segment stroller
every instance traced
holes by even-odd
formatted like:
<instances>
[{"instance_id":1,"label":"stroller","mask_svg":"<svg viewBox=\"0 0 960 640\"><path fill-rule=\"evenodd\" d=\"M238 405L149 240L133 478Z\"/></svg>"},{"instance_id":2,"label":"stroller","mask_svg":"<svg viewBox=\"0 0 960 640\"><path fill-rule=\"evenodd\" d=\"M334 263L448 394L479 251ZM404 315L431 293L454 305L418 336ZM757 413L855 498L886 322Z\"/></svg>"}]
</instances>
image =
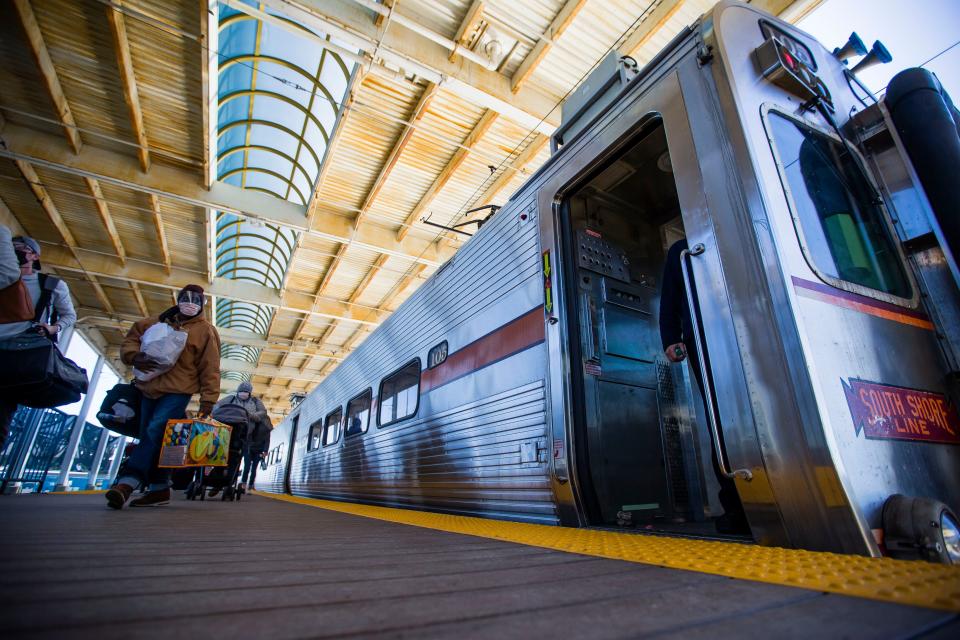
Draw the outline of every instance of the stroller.
<instances>
[{"instance_id":1,"label":"stroller","mask_svg":"<svg viewBox=\"0 0 960 640\"><path fill-rule=\"evenodd\" d=\"M214 419L232 426L227 465L222 467L199 467L194 470L193 478L186 489L186 499L191 500L198 498L205 501L207 488L217 489L221 491L221 501L239 501L242 495L237 486L237 479L247 432L247 411L238 405L229 404L214 412ZM237 410L242 411L242 416Z\"/></svg>"}]
</instances>

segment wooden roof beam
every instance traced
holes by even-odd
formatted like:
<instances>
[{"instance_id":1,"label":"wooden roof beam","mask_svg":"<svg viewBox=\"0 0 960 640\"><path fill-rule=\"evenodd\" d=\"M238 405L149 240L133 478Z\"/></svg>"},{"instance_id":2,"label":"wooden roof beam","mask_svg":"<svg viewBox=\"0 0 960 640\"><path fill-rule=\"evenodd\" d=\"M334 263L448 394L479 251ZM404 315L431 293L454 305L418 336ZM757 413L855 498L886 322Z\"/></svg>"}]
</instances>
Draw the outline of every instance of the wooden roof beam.
<instances>
[{"instance_id":1,"label":"wooden roof beam","mask_svg":"<svg viewBox=\"0 0 960 640\"><path fill-rule=\"evenodd\" d=\"M156 195L150 194L151 207L153 214L152 218L154 225L154 229L157 237L163 263L168 276L171 273L172 263L161 209L159 199Z\"/></svg>"},{"instance_id":2,"label":"wooden roof beam","mask_svg":"<svg viewBox=\"0 0 960 640\"><path fill-rule=\"evenodd\" d=\"M150 160L147 137L145 131L133 63L125 25L125 19L123 13L112 6L107 6L106 10L113 37L113 43L123 88L124 98L128 108L132 127L138 146L138 156L141 168L146 173L150 167ZM116 6L122 6L122 0L112 0Z\"/></svg>"},{"instance_id":3,"label":"wooden roof beam","mask_svg":"<svg viewBox=\"0 0 960 640\"><path fill-rule=\"evenodd\" d=\"M501 113L523 127L548 133L559 125L559 110L555 108L552 98L534 90L511 91L510 78L474 61L459 58L454 61L449 60L450 49L402 25L391 27L385 34L370 18L369 10L355 3L342 0L261 0L263 5L302 24L319 30L347 45L363 51L373 51L379 41L378 56L384 59L388 66L384 67L366 58L370 71L396 77L390 67L403 69L442 84L445 89L474 104ZM246 12L251 7L235 0L224 0L231 6Z\"/></svg>"},{"instance_id":4,"label":"wooden roof beam","mask_svg":"<svg viewBox=\"0 0 960 640\"><path fill-rule=\"evenodd\" d=\"M107 203L99 183L97 180L90 178L83 178L93 199L98 213L116 253L123 265L126 263L126 254Z\"/></svg>"},{"instance_id":5,"label":"wooden roof beam","mask_svg":"<svg viewBox=\"0 0 960 640\"><path fill-rule=\"evenodd\" d=\"M556 41L570 25L586 3L586 0L567 0L532 50L526 56L511 78L511 91L515 94L519 92L530 78L537 67L545 57Z\"/></svg>"},{"instance_id":6,"label":"wooden roof beam","mask_svg":"<svg viewBox=\"0 0 960 640\"><path fill-rule=\"evenodd\" d=\"M148 317L150 314L144 298L138 284L136 283L130 283L131 289L134 295L139 310L143 317Z\"/></svg>"},{"instance_id":7,"label":"wooden roof beam","mask_svg":"<svg viewBox=\"0 0 960 640\"><path fill-rule=\"evenodd\" d=\"M121 265L117 257L79 248L65 248L57 244L43 243L43 263L64 272L72 272L87 276L104 277L126 282L134 282L169 290L172 296L187 284L196 283L204 277L203 273L172 266L170 275L165 272L165 266L128 257L126 265ZM324 298L316 303L313 295L302 291L288 290L282 293L276 289L243 281L217 277L205 288L207 295L267 306L297 313L306 313L326 318L376 326L385 319L386 315L371 307Z\"/></svg>"},{"instance_id":8,"label":"wooden roof beam","mask_svg":"<svg viewBox=\"0 0 960 640\"><path fill-rule=\"evenodd\" d=\"M358 228L364 214L371 207L386 181L398 162L404 150L416 131L415 127L407 126L403 131L395 143L385 163L364 200L362 207L354 221L354 229ZM439 86L435 83L428 82L423 91L408 120L408 124L414 124L422 119L427 112L430 104L437 94ZM318 296L322 295L341 265L347 248L347 244L342 244L330 266L327 270L316 291ZM298 339L307 323L308 315L300 320L293 339ZM387 255L381 254L377 261L377 265L382 265ZM367 275L370 277L379 270L379 266L371 269ZM333 327L327 329L323 336L328 336Z\"/></svg>"},{"instance_id":9,"label":"wooden roof beam","mask_svg":"<svg viewBox=\"0 0 960 640\"><path fill-rule=\"evenodd\" d=\"M499 114L491 110L487 110L464 141L463 147L458 148L434 182L407 217L397 233L397 240L402 241L406 236L412 225L429 206L467 158L469 153L469 148L473 147L491 128Z\"/></svg>"},{"instance_id":10,"label":"wooden roof beam","mask_svg":"<svg viewBox=\"0 0 960 640\"><path fill-rule=\"evenodd\" d=\"M686 0L664 0L650 15L646 17L621 46L620 51L627 54L632 55L648 43L651 38L678 12Z\"/></svg>"},{"instance_id":11,"label":"wooden roof beam","mask_svg":"<svg viewBox=\"0 0 960 640\"><path fill-rule=\"evenodd\" d=\"M483 16L484 0L474 0L467 12L453 40L458 45L449 53L449 60L453 61L456 59L458 50L463 46L463 38L473 29L476 24Z\"/></svg>"},{"instance_id":12,"label":"wooden roof beam","mask_svg":"<svg viewBox=\"0 0 960 640\"><path fill-rule=\"evenodd\" d=\"M514 160L487 188L476 202L476 207L489 204L509 185L517 171L522 171L542 150L549 140L549 136L537 133L536 136Z\"/></svg>"},{"instance_id":13,"label":"wooden roof beam","mask_svg":"<svg viewBox=\"0 0 960 640\"><path fill-rule=\"evenodd\" d=\"M54 105L68 141L75 154L79 153L83 145L75 120L59 80L56 69L47 49L38 23L29 0L14 0L15 6L35 60L49 95Z\"/></svg>"},{"instance_id":14,"label":"wooden roof beam","mask_svg":"<svg viewBox=\"0 0 960 640\"><path fill-rule=\"evenodd\" d=\"M398 241L393 230L369 224L355 230L350 218L325 211L315 213L308 223L306 208L273 196L215 181L209 189L204 188L196 172L163 165L154 165L148 174L142 172L130 162L129 156L86 145L80 154L71 154L56 137L8 123L0 133L0 138L7 146L0 148L0 157L19 160L72 175L95 178L101 182L155 195L191 205L232 213L244 218L272 224L306 233L312 236L416 261L432 266L438 266L452 256L455 250L451 247L436 247L426 240L414 238Z\"/></svg>"},{"instance_id":15,"label":"wooden roof beam","mask_svg":"<svg viewBox=\"0 0 960 640\"><path fill-rule=\"evenodd\" d=\"M15 163L36 198L52 224L56 227L72 255L77 259L79 248L77 242L62 216L46 190L34 168L28 162L16 161ZM88 274L87 279L93 288L98 299L105 309L110 313L114 313L114 308L102 286L94 275ZM47 258L49 252L43 251L44 263L51 267L58 267L55 263L51 265Z\"/></svg>"}]
</instances>

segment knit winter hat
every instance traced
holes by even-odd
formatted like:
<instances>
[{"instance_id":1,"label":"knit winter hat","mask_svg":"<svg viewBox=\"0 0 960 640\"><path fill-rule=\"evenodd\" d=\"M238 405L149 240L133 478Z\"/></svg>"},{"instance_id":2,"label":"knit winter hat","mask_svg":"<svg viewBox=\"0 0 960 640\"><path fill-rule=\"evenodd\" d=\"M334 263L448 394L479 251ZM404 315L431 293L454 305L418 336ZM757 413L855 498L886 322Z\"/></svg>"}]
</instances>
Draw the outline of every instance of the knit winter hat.
<instances>
[{"instance_id":1,"label":"knit winter hat","mask_svg":"<svg viewBox=\"0 0 960 640\"><path fill-rule=\"evenodd\" d=\"M253 388L252 384L248 381L244 381L239 384L237 388L237 392L245 392L252 393Z\"/></svg>"},{"instance_id":2,"label":"knit winter hat","mask_svg":"<svg viewBox=\"0 0 960 640\"><path fill-rule=\"evenodd\" d=\"M201 286L194 284L189 284L181 289L180 294L184 292L189 291L195 292L203 296L204 294L204 290Z\"/></svg>"}]
</instances>

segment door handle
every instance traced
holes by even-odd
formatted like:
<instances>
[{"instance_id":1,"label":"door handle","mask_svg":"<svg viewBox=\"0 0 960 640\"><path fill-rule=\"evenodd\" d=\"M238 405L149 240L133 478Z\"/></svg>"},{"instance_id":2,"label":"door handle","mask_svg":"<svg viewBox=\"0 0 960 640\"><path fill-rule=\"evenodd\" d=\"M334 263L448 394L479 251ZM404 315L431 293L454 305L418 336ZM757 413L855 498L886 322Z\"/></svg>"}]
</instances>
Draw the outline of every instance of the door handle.
<instances>
[{"instance_id":1,"label":"door handle","mask_svg":"<svg viewBox=\"0 0 960 640\"><path fill-rule=\"evenodd\" d=\"M704 347L701 342L698 309L695 303L687 264L688 256L698 256L705 252L705 245L699 242L691 249L686 249L681 252L680 260L685 290L694 336L694 341L703 383L703 392L706 403L706 411L708 424L715 447L717 460L720 471L725 477L733 479L738 477L748 481L752 480L752 473L749 469L743 468L730 471L724 457L719 434L719 428L714 406L713 380L706 363Z\"/></svg>"}]
</instances>

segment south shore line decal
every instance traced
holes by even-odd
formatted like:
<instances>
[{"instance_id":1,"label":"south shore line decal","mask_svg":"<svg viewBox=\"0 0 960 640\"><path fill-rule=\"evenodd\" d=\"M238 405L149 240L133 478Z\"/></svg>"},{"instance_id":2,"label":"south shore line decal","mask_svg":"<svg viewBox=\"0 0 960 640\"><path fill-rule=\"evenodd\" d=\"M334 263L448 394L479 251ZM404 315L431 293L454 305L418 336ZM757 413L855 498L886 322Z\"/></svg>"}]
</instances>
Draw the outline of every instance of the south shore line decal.
<instances>
[{"instance_id":1,"label":"south shore line decal","mask_svg":"<svg viewBox=\"0 0 960 640\"><path fill-rule=\"evenodd\" d=\"M955 406L951 405L943 394L909 388L886 385L853 378L846 382L841 379L847 402L853 418L857 435L863 432L867 439L889 439L954 444L960 444L960 419Z\"/></svg>"}]
</instances>

